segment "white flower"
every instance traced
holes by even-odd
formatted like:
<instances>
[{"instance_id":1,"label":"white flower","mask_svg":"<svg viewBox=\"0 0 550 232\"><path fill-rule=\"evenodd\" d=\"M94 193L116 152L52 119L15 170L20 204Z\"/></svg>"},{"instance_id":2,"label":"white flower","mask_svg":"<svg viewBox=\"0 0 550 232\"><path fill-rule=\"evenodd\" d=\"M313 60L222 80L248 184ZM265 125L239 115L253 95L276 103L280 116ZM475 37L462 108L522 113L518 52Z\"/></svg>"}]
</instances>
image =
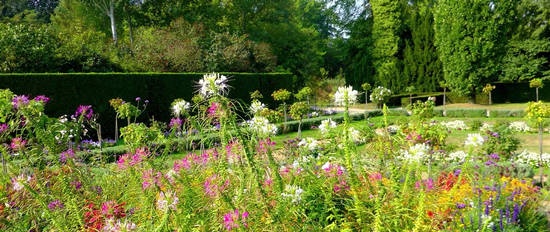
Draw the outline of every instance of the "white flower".
<instances>
[{"instance_id":1,"label":"white flower","mask_svg":"<svg viewBox=\"0 0 550 232\"><path fill-rule=\"evenodd\" d=\"M514 121L516 122L511 122L508 127L511 130L517 132L527 132L531 130L531 128L525 122L521 121Z\"/></svg>"},{"instance_id":2,"label":"white flower","mask_svg":"<svg viewBox=\"0 0 550 232\"><path fill-rule=\"evenodd\" d=\"M265 137L271 135L275 135L277 132L277 127L273 124L271 124L267 118L259 116L256 116L249 121L248 120L248 124L252 130L262 137Z\"/></svg>"},{"instance_id":3,"label":"white flower","mask_svg":"<svg viewBox=\"0 0 550 232\"><path fill-rule=\"evenodd\" d=\"M463 163L467 157L468 155L466 152L462 151L456 151L448 154L445 158L446 161L453 162Z\"/></svg>"},{"instance_id":4,"label":"white flower","mask_svg":"<svg viewBox=\"0 0 550 232\"><path fill-rule=\"evenodd\" d=\"M298 143L298 146L307 148L307 150L312 151L313 151L317 150L319 146L319 142L315 139L310 137L307 137L303 139Z\"/></svg>"},{"instance_id":5,"label":"white flower","mask_svg":"<svg viewBox=\"0 0 550 232\"><path fill-rule=\"evenodd\" d=\"M319 126L319 128L321 132L321 134L326 135L329 131L329 129L334 128L336 128L337 124L333 120L329 118L330 119L323 120Z\"/></svg>"},{"instance_id":6,"label":"white flower","mask_svg":"<svg viewBox=\"0 0 550 232\"><path fill-rule=\"evenodd\" d=\"M483 123L481 127L480 126L480 131L484 132L488 131L492 131L494 128L494 126L490 124L486 123Z\"/></svg>"},{"instance_id":7,"label":"white flower","mask_svg":"<svg viewBox=\"0 0 550 232\"><path fill-rule=\"evenodd\" d=\"M426 158L427 155L430 150L431 149L429 145L422 143L418 143L420 144L416 144L413 146L409 147L409 150L403 152L401 159L409 161L414 162L419 162Z\"/></svg>"},{"instance_id":8,"label":"white flower","mask_svg":"<svg viewBox=\"0 0 550 232\"><path fill-rule=\"evenodd\" d=\"M377 86L379 87L375 88L370 96L370 100L373 102L378 103L383 103L383 102L387 97L391 96L391 90L381 86Z\"/></svg>"},{"instance_id":9,"label":"white flower","mask_svg":"<svg viewBox=\"0 0 550 232\"><path fill-rule=\"evenodd\" d=\"M360 131L359 131L352 127L348 128L349 137L353 142L357 143L361 143L365 142L365 138L361 135Z\"/></svg>"},{"instance_id":10,"label":"white flower","mask_svg":"<svg viewBox=\"0 0 550 232\"><path fill-rule=\"evenodd\" d=\"M163 192L162 190L158 195L156 203L157 209L161 211L165 211L170 208L171 209L176 210L176 207L179 202L179 199L173 191Z\"/></svg>"},{"instance_id":11,"label":"white flower","mask_svg":"<svg viewBox=\"0 0 550 232\"><path fill-rule=\"evenodd\" d=\"M265 107L265 105L259 101L258 100L254 100L250 106L250 112L254 115L262 111Z\"/></svg>"},{"instance_id":12,"label":"white flower","mask_svg":"<svg viewBox=\"0 0 550 232\"><path fill-rule=\"evenodd\" d=\"M311 113L311 117L318 117L319 115L319 113L315 111Z\"/></svg>"},{"instance_id":13,"label":"white flower","mask_svg":"<svg viewBox=\"0 0 550 232\"><path fill-rule=\"evenodd\" d=\"M447 129L464 130L468 129L468 127L465 123L464 121L460 120L453 120L455 121L445 122L441 122L441 125L445 126Z\"/></svg>"},{"instance_id":14,"label":"white flower","mask_svg":"<svg viewBox=\"0 0 550 232\"><path fill-rule=\"evenodd\" d=\"M347 87L339 87L337 91L334 95L334 99L335 105L340 106L352 105L353 104L357 102L357 99L358 93L355 89L354 91L351 85Z\"/></svg>"},{"instance_id":15,"label":"white flower","mask_svg":"<svg viewBox=\"0 0 550 232\"><path fill-rule=\"evenodd\" d=\"M122 221L119 219L115 220L114 218L109 218L105 220L105 224L102 229L101 231L104 232L114 232L129 231L133 231L137 229L137 228L136 224L130 221L126 220Z\"/></svg>"},{"instance_id":16,"label":"white flower","mask_svg":"<svg viewBox=\"0 0 550 232\"><path fill-rule=\"evenodd\" d=\"M172 112L174 116L182 116L190 107L190 103L182 99L176 99L172 104Z\"/></svg>"},{"instance_id":17,"label":"white flower","mask_svg":"<svg viewBox=\"0 0 550 232\"><path fill-rule=\"evenodd\" d=\"M228 87L227 82L228 81L227 77L218 73L208 73L210 74L205 74L201 80L200 79L198 83L199 89L199 93L206 98L210 97L211 96L219 94L223 94L227 91Z\"/></svg>"},{"instance_id":18,"label":"white flower","mask_svg":"<svg viewBox=\"0 0 550 232\"><path fill-rule=\"evenodd\" d=\"M514 156L516 160L516 164L517 163L534 167L539 167L540 158L541 158L539 153L534 152L530 152L526 150L525 150L520 153ZM542 156L542 163L543 167L548 167L550 164L550 154L548 153L543 153Z\"/></svg>"},{"instance_id":19,"label":"white flower","mask_svg":"<svg viewBox=\"0 0 550 232\"><path fill-rule=\"evenodd\" d=\"M23 189L24 188L24 184L27 184L31 179L31 177L24 174L22 174L16 177L11 179L12 184L15 191L19 191Z\"/></svg>"},{"instance_id":20,"label":"white flower","mask_svg":"<svg viewBox=\"0 0 550 232\"><path fill-rule=\"evenodd\" d=\"M305 191L298 186L294 185L286 185L283 193L281 193L281 196L285 198L290 198L292 203L297 204L301 202L301 196L303 193Z\"/></svg>"},{"instance_id":21,"label":"white flower","mask_svg":"<svg viewBox=\"0 0 550 232\"><path fill-rule=\"evenodd\" d=\"M465 145L468 146L475 146L473 147L481 146L485 141L483 137L478 133L474 133L472 134L468 134L467 138L465 142Z\"/></svg>"}]
</instances>

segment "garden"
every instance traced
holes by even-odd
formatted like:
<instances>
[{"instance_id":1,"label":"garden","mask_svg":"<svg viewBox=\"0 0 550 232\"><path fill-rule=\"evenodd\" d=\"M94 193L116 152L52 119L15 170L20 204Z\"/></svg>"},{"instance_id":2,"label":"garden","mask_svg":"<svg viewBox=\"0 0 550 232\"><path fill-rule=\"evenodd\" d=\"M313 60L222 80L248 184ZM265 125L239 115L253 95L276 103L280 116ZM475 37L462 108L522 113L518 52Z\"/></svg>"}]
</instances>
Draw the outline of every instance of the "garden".
<instances>
[{"instance_id":1,"label":"garden","mask_svg":"<svg viewBox=\"0 0 550 232\"><path fill-rule=\"evenodd\" d=\"M0 90L0 133L2 161L0 180L0 230L5 231L395 231L544 231L548 229L548 169L550 158L544 136L548 131L549 106L539 101L522 105L518 114L491 112L492 117L471 117L480 111L440 108L432 98L416 102L403 109L388 108L384 103L392 92L382 87L376 88L370 96L371 108L365 111L353 106L361 93L349 86L339 86L331 99L337 108L312 108L309 99L313 89L306 87L295 93L282 89L273 92L272 97L280 105L271 109L261 102L263 96L258 92L251 93L252 102L244 103L228 97L230 81L224 74L206 73L197 84L196 95L191 99L175 99L171 105L172 119L168 122L135 120L147 109L148 100L137 97L128 102L117 97L108 102L122 123L117 126L114 141L102 138L101 128L113 125L98 125L93 105L80 105L71 116L49 117L43 112L50 99L46 96L16 95L8 89Z\"/></svg>"}]
</instances>

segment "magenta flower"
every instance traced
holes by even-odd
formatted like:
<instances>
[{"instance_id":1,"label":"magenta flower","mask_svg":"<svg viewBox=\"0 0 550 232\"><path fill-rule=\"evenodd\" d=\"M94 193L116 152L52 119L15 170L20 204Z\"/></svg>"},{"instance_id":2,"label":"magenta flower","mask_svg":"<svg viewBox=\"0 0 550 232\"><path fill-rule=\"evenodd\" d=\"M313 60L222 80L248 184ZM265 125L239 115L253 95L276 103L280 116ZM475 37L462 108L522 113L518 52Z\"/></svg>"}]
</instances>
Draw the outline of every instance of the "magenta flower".
<instances>
[{"instance_id":1,"label":"magenta flower","mask_svg":"<svg viewBox=\"0 0 550 232\"><path fill-rule=\"evenodd\" d=\"M29 104L29 101L28 96L24 95L18 95L20 96L15 96L12 100L12 104L15 109L18 109L25 106Z\"/></svg>"},{"instance_id":2,"label":"magenta flower","mask_svg":"<svg viewBox=\"0 0 550 232\"><path fill-rule=\"evenodd\" d=\"M70 149L66 151L61 153L59 159L60 162L62 163L66 163L67 159L68 158L74 159L73 158L75 157L75 153L74 150Z\"/></svg>"},{"instance_id":3,"label":"magenta flower","mask_svg":"<svg viewBox=\"0 0 550 232\"><path fill-rule=\"evenodd\" d=\"M215 102L212 102L209 108L207 109L207 113L208 117L215 118L218 116L218 112L220 107L220 104Z\"/></svg>"},{"instance_id":4,"label":"magenta flower","mask_svg":"<svg viewBox=\"0 0 550 232\"><path fill-rule=\"evenodd\" d=\"M49 211L50 210L52 211L58 209L62 209L64 208L64 204L58 199L57 199L53 201L48 204Z\"/></svg>"},{"instance_id":5,"label":"magenta flower","mask_svg":"<svg viewBox=\"0 0 550 232\"><path fill-rule=\"evenodd\" d=\"M169 126L172 130L173 129L179 130L183 123L183 120L179 118L172 118L170 121Z\"/></svg>"},{"instance_id":6,"label":"magenta flower","mask_svg":"<svg viewBox=\"0 0 550 232\"><path fill-rule=\"evenodd\" d=\"M8 130L8 124L4 123L2 124L0 124L0 134Z\"/></svg>"},{"instance_id":7,"label":"magenta flower","mask_svg":"<svg viewBox=\"0 0 550 232\"><path fill-rule=\"evenodd\" d=\"M93 114L93 110L91 105L80 105L75 112L76 113L72 116L75 118L80 118L81 116L88 120L90 120L91 119Z\"/></svg>"},{"instance_id":8,"label":"magenta flower","mask_svg":"<svg viewBox=\"0 0 550 232\"><path fill-rule=\"evenodd\" d=\"M36 96L33 100L40 102L44 104L48 103L50 99L51 98L49 98L44 95L40 95Z\"/></svg>"},{"instance_id":9,"label":"magenta flower","mask_svg":"<svg viewBox=\"0 0 550 232\"><path fill-rule=\"evenodd\" d=\"M181 170L183 168L187 170L189 170L191 168L191 164L188 158L189 156L189 155L179 160L177 160L174 162L173 169L176 173L179 173Z\"/></svg>"},{"instance_id":10,"label":"magenta flower","mask_svg":"<svg viewBox=\"0 0 550 232\"><path fill-rule=\"evenodd\" d=\"M238 228L242 225L245 228L249 227L248 226L246 222L247 218L249 217L249 213L244 211L241 215L238 210L237 208L236 210L235 210L224 215L224 224L225 228L229 231L233 229Z\"/></svg>"},{"instance_id":11,"label":"magenta flower","mask_svg":"<svg viewBox=\"0 0 550 232\"><path fill-rule=\"evenodd\" d=\"M13 151L19 151L24 149L27 142L27 141L19 137L15 137L17 138L13 138L11 142L10 147Z\"/></svg>"}]
</instances>

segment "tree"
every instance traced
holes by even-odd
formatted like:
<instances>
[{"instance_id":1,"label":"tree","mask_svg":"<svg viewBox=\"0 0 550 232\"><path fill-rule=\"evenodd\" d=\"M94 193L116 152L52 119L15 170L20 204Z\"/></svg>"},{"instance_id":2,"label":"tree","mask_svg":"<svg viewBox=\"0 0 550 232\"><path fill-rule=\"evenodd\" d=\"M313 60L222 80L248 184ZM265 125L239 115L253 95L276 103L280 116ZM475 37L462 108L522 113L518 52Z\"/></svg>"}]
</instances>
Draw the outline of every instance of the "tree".
<instances>
[{"instance_id":1,"label":"tree","mask_svg":"<svg viewBox=\"0 0 550 232\"><path fill-rule=\"evenodd\" d=\"M521 81L530 80L534 78L550 78L550 58L547 53L550 53L550 27L547 22L550 20L550 0L542 0L538 1L532 0L520 0L515 7L514 23L510 25L508 38L510 37L506 50L507 52L503 64L503 74L500 81Z\"/></svg>"},{"instance_id":2,"label":"tree","mask_svg":"<svg viewBox=\"0 0 550 232\"><path fill-rule=\"evenodd\" d=\"M539 88L543 88L544 86L542 79L538 78L534 78L536 79L532 79L529 83L530 88L535 88L536 90L536 100L538 103L539 99Z\"/></svg>"},{"instance_id":3,"label":"tree","mask_svg":"<svg viewBox=\"0 0 550 232\"><path fill-rule=\"evenodd\" d=\"M9 24L4 24L0 23L0 72L47 72L53 70L56 65L55 49L59 45L51 31L46 25Z\"/></svg>"},{"instance_id":4,"label":"tree","mask_svg":"<svg viewBox=\"0 0 550 232\"><path fill-rule=\"evenodd\" d=\"M495 86L490 84L491 83L487 83L482 90L482 92L488 95L489 101L489 105L492 105L492 91L496 88Z\"/></svg>"},{"instance_id":5,"label":"tree","mask_svg":"<svg viewBox=\"0 0 550 232\"><path fill-rule=\"evenodd\" d=\"M428 92L437 91L439 81L443 80L443 72L441 62L438 57L436 49L434 45L433 10L433 6L434 0L418 0L409 4L405 4L403 12L404 27L401 37L405 46L403 51L401 80L405 86L413 85L417 87L419 91Z\"/></svg>"},{"instance_id":6,"label":"tree","mask_svg":"<svg viewBox=\"0 0 550 232\"><path fill-rule=\"evenodd\" d=\"M443 67L444 76L449 88L460 95L469 96L473 102L475 93L479 91L484 84L496 79L496 75L499 68L499 52L504 50L504 30L510 21L511 2L506 0L441 0L436 3L434 14L435 42Z\"/></svg>"},{"instance_id":7,"label":"tree","mask_svg":"<svg viewBox=\"0 0 550 232\"><path fill-rule=\"evenodd\" d=\"M397 56L399 51L399 46L400 40L399 35L402 23L400 12L399 1L391 0L371 0L370 3L372 8L373 22L372 35L374 40L373 49L374 66L376 71L375 76L377 84L388 87L399 92L402 88L399 78L399 61Z\"/></svg>"},{"instance_id":8,"label":"tree","mask_svg":"<svg viewBox=\"0 0 550 232\"><path fill-rule=\"evenodd\" d=\"M82 0L82 2L88 6L93 7L97 9L104 14L109 18L110 25L110 29L112 37L113 43L116 45L118 41L117 27L116 23L115 10L115 4L122 1L123 0Z\"/></svg>"}]
</instances>

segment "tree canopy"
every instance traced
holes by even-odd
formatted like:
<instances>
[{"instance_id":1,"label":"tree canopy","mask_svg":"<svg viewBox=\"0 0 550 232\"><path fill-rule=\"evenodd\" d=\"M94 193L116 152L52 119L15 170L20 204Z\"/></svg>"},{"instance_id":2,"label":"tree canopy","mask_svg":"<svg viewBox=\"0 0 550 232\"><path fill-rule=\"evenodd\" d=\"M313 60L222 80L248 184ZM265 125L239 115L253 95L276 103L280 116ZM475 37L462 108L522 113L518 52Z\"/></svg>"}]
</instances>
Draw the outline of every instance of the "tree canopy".
<instances>
[{"instance_id":1,"label":"tree canopy","mask_svg":"<svg viewBox=\"0 0 550 232\"><path fill-rule=\"evenodd\" d=\"M550 17L550 0L360 0L283 0L279 1L259 0L52 0L29 1L25 0L0 0L0 72L225 72L267 72L286 71L294 73L303 82L311 82L343 75L348 83L358 90L363 83L389 88L395 93L405 93L408 86L415 86L417 91L436 91L441 89L438 83L445 81L451 91L464 95L480 93L485 84L496 81L516 82L550 78L550 31L548 24Z\"/></svg>"}]
</instances>

